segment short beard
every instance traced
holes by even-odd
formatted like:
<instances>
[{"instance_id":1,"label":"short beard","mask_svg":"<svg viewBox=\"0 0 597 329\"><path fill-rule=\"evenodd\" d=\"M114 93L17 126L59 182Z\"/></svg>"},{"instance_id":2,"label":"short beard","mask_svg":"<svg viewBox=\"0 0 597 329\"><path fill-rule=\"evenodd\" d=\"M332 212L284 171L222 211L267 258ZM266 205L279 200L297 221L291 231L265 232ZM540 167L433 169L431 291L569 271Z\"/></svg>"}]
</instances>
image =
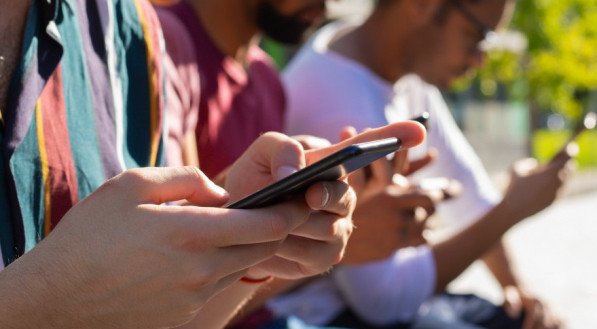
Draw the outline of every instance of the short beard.
<instances>
[{"instance_id":1,"label":"short beard","mask_svg":"<svg viewBox=\"0 0 597 329\"><path fill-rule=\"evenodd\" d=\"M256 20L258 28L268 37L278 42L291 45L296 45L302 42L305 32L312 26L308 22L304 22L301 18L301 12L298 12L290 16L286 16L281 14L272 6L271 2L266 0L259 3L257 10Z\"/></svg>"}]
</instances>

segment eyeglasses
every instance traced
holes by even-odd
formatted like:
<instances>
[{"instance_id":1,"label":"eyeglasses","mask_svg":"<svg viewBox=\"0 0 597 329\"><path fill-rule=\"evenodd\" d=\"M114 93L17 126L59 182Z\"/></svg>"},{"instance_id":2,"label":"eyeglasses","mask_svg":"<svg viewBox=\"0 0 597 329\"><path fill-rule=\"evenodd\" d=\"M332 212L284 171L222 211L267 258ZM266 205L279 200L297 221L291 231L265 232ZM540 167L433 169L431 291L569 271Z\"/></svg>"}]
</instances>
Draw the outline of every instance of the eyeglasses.
<instances>
[{"instance_id":1,"label":"eyeglasses","mask_svg":"<svg viewBox=\"0 0 597 329\"><path fill-rule=\"evenodd\" d=\"M496 41L497 37L497 33L493 29L489 27L478 18L460 0L448 0L470 23L474 25L479 34L482 38L479 42L478 46L479 50L483 51L489 48Z\"/></svg>"}]
</instances>

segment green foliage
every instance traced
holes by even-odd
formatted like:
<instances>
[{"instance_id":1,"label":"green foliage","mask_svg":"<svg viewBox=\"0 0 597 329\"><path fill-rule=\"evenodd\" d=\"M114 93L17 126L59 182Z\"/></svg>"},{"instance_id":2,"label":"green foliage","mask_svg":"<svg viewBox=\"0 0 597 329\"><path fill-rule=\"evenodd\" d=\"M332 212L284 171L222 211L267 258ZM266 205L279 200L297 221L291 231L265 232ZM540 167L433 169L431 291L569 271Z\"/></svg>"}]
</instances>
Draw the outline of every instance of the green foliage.
<instances>
[{"instance_id":1,"label":"green foliage","mask_svg":"<svg viewBox=\"0 0 597 329\"><path fill-rule=\"evenodd\" d=\"M579 92L597 90L597 0L519 0L510 28L522 32L529 39L527 53L520 55L499 51L488 54L487 64L478 74L480 90L487 96L492 96L496 90L495 86L500 82L508 87L509 95L512 99L520 100L527 97L544 109L560 112L569 118L578 118L583 104L575 95Z\"/></svg>"},{"instance_id":2,"label":"green foliage","mask_svg":"<svg viewBox=\"0 0 597 329\"><path fill-rule=\"evenodd\" d=\"M544 163L548 161L561 149L567 140L570 133L566 131L551 131L543 129L535 132L532 139L533 153L536 158L541 162ZM597 145L597 131L587 131L579 136L577 143L580 151L576 159L579 168L588 168L597 166L597 148L594 147Z\"/></svg>"}]
</instances>

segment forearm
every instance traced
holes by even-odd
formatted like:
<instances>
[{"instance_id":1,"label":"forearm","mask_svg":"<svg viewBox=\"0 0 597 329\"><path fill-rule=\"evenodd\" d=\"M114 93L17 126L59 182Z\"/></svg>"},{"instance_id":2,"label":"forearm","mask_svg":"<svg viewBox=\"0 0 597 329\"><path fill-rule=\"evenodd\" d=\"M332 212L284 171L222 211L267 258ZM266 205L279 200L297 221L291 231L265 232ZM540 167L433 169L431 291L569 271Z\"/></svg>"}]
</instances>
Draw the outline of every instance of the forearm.
<instances>
[{"instance_id":1,"label":"forearm","mask_svg":"<svg viewBox=\"0 0 597 329\"><path fill-rule=\"evenodd\" d=\"M437 275L436 292L442 292L448 284L467 268L472 262L481 257L493 247L507 230L518 222L521 218L509 209L506 203L502 202L492 209L479 220L475 222L465 229L454 236L443 241L435 244L432 247L437 269Z\"/></svg>"},{"instance_id":2,"label":"forearm","mask_svg":"<svg viewBox=\"0 0 597 329\"><path fill-rule=\"evenodd\" d=\"M254 284L238 282L233 284L215 296L207 303L203 307L192 321L180 328L184 329L199 328L203 329L220 328L224 328L247 301L261 288L263 284Z\"/></svg>"},{"instance_id":3,"label":"forearm","mask_svg":"<svg viewBox=\"0 0 597 329\"><path fill-rule=\"evenodd\" d=\"M518 286L518 281L512 268L503 242L501 239L497 244L492 247L483 257L483 261L499 283L501 287L514 286Z\"/></svg>"},{"instance_id":4,"label":"forearm","mask_svg":"<svg viewBox=\"0 0 597 329\"><path fill-rule=\"evenodd\" d=\"M267 301L272 298L291 290L296 287L312 279L313 278L308 278L300 280L285 280L276 278L265 286L258 290L252 298L246 302L241 311L236 313L232 320L229 322L232 324L236 324L242 321L247 316L253 312L264 306Z\"/></svg>"}]
</instances>

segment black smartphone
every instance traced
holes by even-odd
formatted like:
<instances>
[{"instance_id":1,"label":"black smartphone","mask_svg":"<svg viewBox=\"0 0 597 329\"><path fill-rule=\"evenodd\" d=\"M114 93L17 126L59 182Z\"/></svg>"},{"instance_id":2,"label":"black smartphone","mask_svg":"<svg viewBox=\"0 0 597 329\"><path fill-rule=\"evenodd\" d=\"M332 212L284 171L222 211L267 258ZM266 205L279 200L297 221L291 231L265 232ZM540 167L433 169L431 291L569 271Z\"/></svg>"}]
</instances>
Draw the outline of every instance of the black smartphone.
<instances>
[{"instance_id":1,"label":"black smartphone","mask_svg":"<svg viewBox=\"0 0 597 329\"><path fill-rule=\"evenodd\" d=\"M424 112L419 115L419 116L411 118L410 120L415 121L421 123L426 129L430 128L428 126L429 114L428 112Z\"/></svg>"},{"instance_id":2,"label":"black smartphone","mask_svg":"<svg viewBox=\"0 0 597 329\"><path fill-rule=\"evenodd\" d=\"M568 140L568 144L569 143L577 139L580 134L586 130L590 130L595 128L597 124L597 113L590 111L592 112L586 112L576 124L573 129L571 135Z\"/></svg>"},{"instance_id":3,"label":"black smartphone","mask_svg":"<svg viewBox=\"0 0 597 329\"><path fill-rule=\"evenodd\" d=\"M570 147L573 142L575 142L578 137L585 131L594 129L597 125L597 113L592 111L583 113L580 120L576 123L571 132L571 134L561 148L555 154L552 158L553 161L556 157L564 152L568 152L568 147Z\"/></svg>"},{"instance_id":4,"label":"black smartphone","mask_svg":"<svg viewBox=\"0 0 597 329\"><path fill-rule=\"evenodd\" d=\"M332 154L294 173L289 176L262 189L228 206L228 208L237 209L243 209L260 208L293 198L298 195L302 195L311 184L320 181L332 181L342 178L352 171L359 169L388 154L397 151L401 146L401 141L397 138L389 138L364 143L354 144Z\"/></svg>"}]
</instances>

